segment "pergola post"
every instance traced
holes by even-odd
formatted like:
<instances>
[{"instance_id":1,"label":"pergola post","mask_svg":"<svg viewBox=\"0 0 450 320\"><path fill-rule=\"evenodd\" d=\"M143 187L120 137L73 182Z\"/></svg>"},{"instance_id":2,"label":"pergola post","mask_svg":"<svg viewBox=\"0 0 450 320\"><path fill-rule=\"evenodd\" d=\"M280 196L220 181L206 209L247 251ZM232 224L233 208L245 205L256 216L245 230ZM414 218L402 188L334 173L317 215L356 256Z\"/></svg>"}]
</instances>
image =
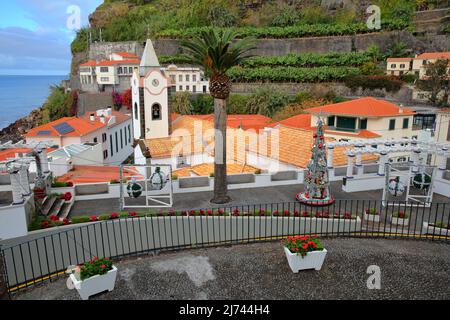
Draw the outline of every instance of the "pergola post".
<instances>
[{"instance_id":1,"label":"pergola post","mask_svg":"<svg viewBox=\"0 0 450 320\"><path fill-rule=\"evenodd\" d=\"M353 162L355 155L352 150L347 154L348 158L347 169L346 178L349 179L353 178L353 170L354 164Z\"/></svg>"},{"instance_id":2,"label":"pergola post","mask_svg":"<svg viewBox=\"0 0 450 320\"><path fill-rule=\"evenodd\" d=\"M357 147L356 158L356 165L355 163L357 170L357 176L362 175L363 173L362 156L362 150L364 146L365 145L359 144L355 145L355 147L356 149Z\"/></svg>"},{"instance_id":3,"label":"pergola post","mask_svg":"<svg viewBox=\"0 0 450 320\"><path fill-rule=\"evenodd\" d=\"M385 174L385 166L387 162L387 152L385 151L381 151L380 154L379 166L378 171L378 175L380 176L384 176Z\"/></svg>"}]
</instances>

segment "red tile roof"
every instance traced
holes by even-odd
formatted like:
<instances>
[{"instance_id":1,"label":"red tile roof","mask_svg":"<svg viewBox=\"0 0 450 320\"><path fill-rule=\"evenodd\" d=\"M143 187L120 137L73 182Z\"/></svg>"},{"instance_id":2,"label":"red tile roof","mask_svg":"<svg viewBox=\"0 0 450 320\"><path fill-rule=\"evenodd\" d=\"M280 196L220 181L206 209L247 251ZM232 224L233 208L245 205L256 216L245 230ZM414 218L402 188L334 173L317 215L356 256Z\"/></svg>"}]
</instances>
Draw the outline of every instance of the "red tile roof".
<instances>
[{"instance_id":1,"label":"red tile roof","mask_svg":"<svg viewBox=\"0 0 450 320\"><path fill-rule=\"evenodd\" d=\"M414 59L412 58L389 58L388 57L387 62L410 62Z\"/></svg>"},{"instance_id":2,"label":"red tile roof","mask_svg":"<svg viewBox=\"0 0 450 320\"><path fill-rule=\"evenodd\" d=\"M15 158L17 153L24 153L24 154L32 151L32 149L28 148L16 148L12 149L0 150L0 161L4 161L10 158Z\"/></svg>"},{"instance_id":3,"label":"red tile roof","mask_svg":"<svg viewBox=\"0 0 450 320\"><path fill-rule=\"evenodd\" d=\"M124 64L132 64L139 65L140 63L140 61L138 60L132 59L134 60L124 60L106 61L102 61L98 63L97 62L97 66L110 66Z\"/></svg>"},{"instance_id":4,"label":"red tile roof","mask_svg":"<svg viewBox=\"0 0 450 320\"><path fill-rule=\"evenodd\" d=\"M121 112L112 110L112 116L116 116L116 120L117 121L108 127L112 127L119 124L131 119L131 115L125 114ZM86 112L82 117L81 115L81 119L85 119L83 120L93 123L90 119L91 114L94 114L94 118L96 122L101 122L101 117L97 116L96 112L90 111L92 112ZM107 124L111 117L105 117L105 123Z\"/></svg>"},{"instance_id":5,"label":"red tile roof","mask_svg":"<svg viewBox=\"0 0 450 320\"><path fill-rule=\"evenodd\" d=\"M69 172L64 175L57 178L57 181L64 182L71 182L75 184L92 183L105 182L109 182L112 180L120 181L120 167L116 166L74 166L72 171ZM132 168L124 168L124 178L129 178L134 175L139 180L143 179L143 177L136 168L130 167Z\"/></svg>"},{"instance_id":6,"label":"red tile roof","mask_svg":"<svg viewBox=\"0 0 450 320\"><path fill-rule=\"evenodd\" d=\"M86 67L90 66L88 67L96 66L97 64L97 62L95 61L90 60L90 61L85 62L87 63L80 64L80 67Z\"/></svg>"},{"instance_id":7,"label":"red tile roof","mask_svg":"<svg viewBox=\"0 0 450 320\"><path fill-rule=\"evenodd\" d=\"M311 127L311 114L300 114L295 116L294 116L280 121L270 125L270 127L274 127L277 125L282 125L288 127L295 128L310 129Z\"/></svg>"},{"instance_id":8,"label":"red tile roof","mask_svg":"<svg viewBox=\"0 0 450 320\"><path fill-rule=\"evenodd\" d=\"M416 114L410 108L402 108L392 103L382 100L378 100L371 97L367 97L358 99L329 105L328 105L306 109L305 112L313 114L318 114L322 113L326 115L342 115L351 116L374 117L401 116L412 115Z\"/></svg>"},{"instance_id":9,"label":"red tile roof","mask_svg":"<svg viewBox=\"0 0 450 320\"><path fill-rule=\"evenodd\" d=\"M294 116L271 125L271 127L275 127L279 125L291 128L300 129L311 130L315 130L316 128L311 126L311 114L300 114L295 116ZM357 133L343 132L328 130L324 125L325 133L331 135L339 135L352 137L367 138L371 138L382 137L378 134L367 130L361 130Z\"/></svg>"},{"instance_id":10,"label":"red tile roof","mask_svg":"<svg viewBox=\"0 0 450 320\"><path fill-rule=\"evenodd\" d=\"M450 59L450 52L431 52L427 53L424 53L417 56L416 59Z\"/></svg>"},{"instance_id":11,"label":"red tile roof","mask_svg":"<svg viewBox=\"0 0 450 320\"><path fill-rule=\"evenodd\" d=\"M52 136L56 137L63 136L83 136L95 131L105 126L103 123L96 121L93 122L83 119L75 117L65 117L29 130L25 135L25 137L41 137ZM54 127L55 126L62 123L66 123L72 127L74 131L64 134L60 134Z\"/></svg>"},{"instance_id":12,"label":"red tile roof","mask_svg":"<svg viewBox=\"0 0 450 320\"><path fill-rule=\"evenodd\" d=\"M137 55L126 52L114 52L114 54L121 56L123 58L135 59L139 59L139 57Z\"/></svg>"},{"instance_id":13,"label":"red tile roof","mask_svg":"<svg viewBox=\"0 0 450 320\"><path fill-rule=\"evenodd\" d=\"M273 121L271 118L262 115L254 114L231 114L227 116L227 126L233 128L241 128L245 130L253 129L257 131L269 126ZM208 115L190 115L190 117L197 119L209 121L214 122L214 117L213 113Z\"/></svg>"}]
</instances>

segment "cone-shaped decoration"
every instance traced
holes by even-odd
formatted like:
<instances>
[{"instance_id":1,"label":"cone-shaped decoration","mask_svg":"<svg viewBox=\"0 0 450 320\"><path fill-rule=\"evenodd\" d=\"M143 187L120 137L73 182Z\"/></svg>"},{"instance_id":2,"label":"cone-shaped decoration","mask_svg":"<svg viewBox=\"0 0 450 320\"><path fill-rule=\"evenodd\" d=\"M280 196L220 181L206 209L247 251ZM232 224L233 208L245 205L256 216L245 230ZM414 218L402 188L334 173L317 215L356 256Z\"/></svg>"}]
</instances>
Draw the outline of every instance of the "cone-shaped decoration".
<instances>
[{"instance_id":1,"label":"cone-shaped decoration","mask_svg":"<svg viewBox=\"0 0 450 320\"><path fill-rule=\"evenodd\" d=\"M296 195L296 199L301 202L309 205L318 206L330 205L334 202L334 198L330 193L327 163L325 141L323 129L323 122L319 117L316 131L313 136L314 140L312 150L312 154L311 159L308 164L304 179L305 191Z\"/></svg>"}]
</instances>

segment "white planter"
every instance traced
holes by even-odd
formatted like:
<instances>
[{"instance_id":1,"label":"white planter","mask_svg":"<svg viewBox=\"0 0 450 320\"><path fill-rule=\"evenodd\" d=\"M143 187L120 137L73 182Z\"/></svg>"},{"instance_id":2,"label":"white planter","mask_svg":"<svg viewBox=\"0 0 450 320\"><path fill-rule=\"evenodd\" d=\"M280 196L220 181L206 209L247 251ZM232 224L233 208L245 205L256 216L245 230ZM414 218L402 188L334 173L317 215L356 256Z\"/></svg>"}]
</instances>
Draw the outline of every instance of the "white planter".
<instances>
[{"instance_id":1,"label":"white planter","mask_svg":"<svg viewBox=\"0 0 450 320\"><path fill-rule=\"evenodd\" d=\"M294 273L298 273L299 270L303 270L310 269L320 270L325 259L327 253L326 248L321 251L316 251L308 252L306 256L302 257L301 255L294 254L290 252L290 250L284 247L285 254L289 265L291 269Z\"/></svg>"},{"instance_id":2,"label":"white planter","mask_svg":"<svg viewBox=\"0 0 450 320\"><path fill-rule=\"evenodd\" d=\"M391 219L391 223L394 225L407 226L409 225L409 218L404 218L392 217Z\"/></svg>"},{"instance_id":3,"label":"white planter","mask_svg":"<svg viewBox=\"0 0 450 320\"><path fill-rule=\"evenodd\" d=\"M112 291L114 288L117 275L117 268L112 265L112 269L107 273L103 275L97 275L84 280L77 280L74 274L71 274L70 277L82 300L88 300L90 296L100 293L104 291Z\"/></svg>"},{"instance_id":4,"label":"white planter","mask_svg":"<svg viewBox=\"0 0 450 320\"><path fill-rule=\"evenodd\" d=\"M371 214L366 214L368 213L364 212L364 220L374 222L380 222L380 216L379 214L375 215Z\"/></svg>"},{"instance_id":5,"label":"white planter","mask_svg":"<svg viewBox=\"0 0 450 320\"><path fill-rule=\"evenodd\" d=\"M423 234L437 235L450 236L450 229L441 228L430 225L428 222L423 222L423 226L422 231Z\"/></svg>"}]
</instances>

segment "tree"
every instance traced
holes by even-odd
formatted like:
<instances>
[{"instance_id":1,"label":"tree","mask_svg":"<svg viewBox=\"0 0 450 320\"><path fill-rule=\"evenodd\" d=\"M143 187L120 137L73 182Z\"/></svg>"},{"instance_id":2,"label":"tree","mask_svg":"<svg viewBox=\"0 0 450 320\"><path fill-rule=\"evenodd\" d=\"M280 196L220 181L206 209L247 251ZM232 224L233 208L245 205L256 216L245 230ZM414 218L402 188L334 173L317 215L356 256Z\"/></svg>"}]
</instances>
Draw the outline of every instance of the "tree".
<instances>
[{"instance_id":1,"label":"tree","mask_svg":"<svg viewBox=\"0 0 450 320\"><path fill-rule=\"evenodd\" d=\"M172 112L173 112L184 115L188 115L192 113L191 110L192 109L190 100L191 94L188 92L177 92L171 96L171 108Z\"/></svg>"},{"instance_id":2,"label":"tree","mask_svg":"<svg viewBox=\"0 0 450 320\"><path fill-rule=\"evenodd\" d=\"M250 52L253 48L254 39L246 38L241 40L237 40L238 34L231 30L226 30L221 32L211 29L203 31L191 39L182 41L181 45L185 52L184 56L188 59L190 63L203 67L206 75L210 80L210 93L214 100L215 155L214 170L214 196L211 203L222 204L231 201L227 191L226 162L226 132L227 110L227 98L229 97L231 89L231 80L227 73L229 69L242 63L248 58L251 57Z\"/></svg>"},{"instance_id":3,"label":"tree","mask_svg":"<svg viewBox=\"0 0 450 320\"><path fill-rule=\"evenodd\" d=\"M448 71L449 60L440 59L433 63L428 63L425 67L425 81L430 89L431 93L429 100L434 106L439 103L438 94L444 89L444 100L446 96L448 99L448 88L449 76ZM446 104L447 100L442 103Z\"/></svg>"},{"instance_id":4,"label":"tree","mask_svg":"<svg viewBox=\"0 0 450 320\"><path fill-rule=\"evenodd\" d=\"M123 105L128 109L126 110L131 110L132 104L132 98L131 89L128 89L122 93L122 101Z\"/></svg>"},{"instance_id":5,"label":"tree","mask_svg":"<svg viewBox=\"0 0 450 320\"><path fill-rule=\"evenodd\" d=\"M393 58L394 57L405 57L408 55L407 48L406 44L400 41L392 41L389 46L386 50L386 56L389 57Z\"/></svg>"}]
</instances>

